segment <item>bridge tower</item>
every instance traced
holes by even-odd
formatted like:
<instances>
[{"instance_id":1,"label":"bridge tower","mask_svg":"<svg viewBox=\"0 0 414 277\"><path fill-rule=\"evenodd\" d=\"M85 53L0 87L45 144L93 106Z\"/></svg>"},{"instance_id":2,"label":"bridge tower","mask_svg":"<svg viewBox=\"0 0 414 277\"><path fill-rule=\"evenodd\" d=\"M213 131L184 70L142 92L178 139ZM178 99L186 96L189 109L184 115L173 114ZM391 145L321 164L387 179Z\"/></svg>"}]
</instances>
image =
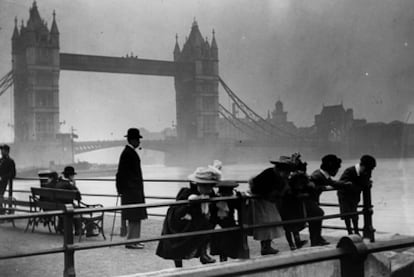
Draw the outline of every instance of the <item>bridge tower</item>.
<instances>
[{"instance_id":1,"label":"bridge tower","mask_svg":"<svg viewBox=\"0 0 414 277\"><path fill-rule=\"evenodd\" d=\"M197 22L194 20L190 33L181 50L177 40L174 49L174 61L178 63L183 62L189 62L194 64L194 75L179 70L175 78L176 102L177 135L179 140L184 141L212 141L218 137L218 88L219 84L218 65L218 49L214 32L210 44L207 38L204 39L199 29Z\"/></svg>"},{"instance_id":2,"label":"bridge tower","mask_svg":"<svg viewBox=\"0 0 414 277\"><path fill-rule=\"evenodd\" d=\"M31 142L52 140L56 140L56 136L59 131L59 90L58 86L59 76L59 33L55 18L55 13L53 13L53 21L49 31L49 29L46 22L40 17L35 0L29 11L30 15L26 25L22 22L19 30L17 24L17 19L15 19L15 26L12 38L12 64L14 76L14 118L15 142Z\"/></svg>"}]
</instances>

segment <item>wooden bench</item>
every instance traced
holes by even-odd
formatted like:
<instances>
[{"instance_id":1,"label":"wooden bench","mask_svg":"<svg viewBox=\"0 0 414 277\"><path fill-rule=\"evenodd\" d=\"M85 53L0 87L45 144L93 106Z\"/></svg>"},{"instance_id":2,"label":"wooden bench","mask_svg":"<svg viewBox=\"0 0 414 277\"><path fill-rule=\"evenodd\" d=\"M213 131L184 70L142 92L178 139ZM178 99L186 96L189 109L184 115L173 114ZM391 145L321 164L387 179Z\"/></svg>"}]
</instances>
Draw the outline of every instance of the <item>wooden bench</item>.
<instances>
[{"instance_id":1,"label":"wooden bench","mask_svg":"<svg viewBox=\"0 0 414 277\"><path fill-rule=\"evenodd\" d=\"M88 208L103 207L101 204L89 205L81 201L81 194L77 191L48 188L31 187L30 206L30 212L37 212L59 210L64 210L64 204L74 204L75 208ZM92 227L97 229L102 235L104 239L106 239L103 228L104 220L104 212L91 212L93 213L81 214L80 217L82 228L79 235L79 242L82 236L88 228ZM57 220L55 216L46 217L30 218L28 221L25 232L32 226L32 233L40 223L42 223L49 228L49 232L52 232L51 225L57 233L58 232L57 225Z\"/></svg>"}]
</instances>

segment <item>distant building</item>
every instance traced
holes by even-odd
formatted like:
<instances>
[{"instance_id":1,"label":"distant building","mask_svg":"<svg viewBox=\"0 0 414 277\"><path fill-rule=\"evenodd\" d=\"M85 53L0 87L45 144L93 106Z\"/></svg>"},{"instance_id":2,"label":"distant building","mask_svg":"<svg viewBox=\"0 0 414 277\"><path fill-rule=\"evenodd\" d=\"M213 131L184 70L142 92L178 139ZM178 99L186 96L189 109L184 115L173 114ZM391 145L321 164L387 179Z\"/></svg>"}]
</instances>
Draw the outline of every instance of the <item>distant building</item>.
<instances>
[{"instance_id":1,"label":"distant building","mask_svg":"<svg viewBox=\"0 0 414 277\"><path fill-rule=\"evenodd\" d=\"M273 111L269 112L266 120L275 127L276 130L279 130L281 135L284 136L294 135L298 133L298 128L295 126L293 122L289 121L288 122L287 116L288 112L284 111L284 107L282 102L279 100L275 103L275 107Z\"/></svg>"}]
</instances>

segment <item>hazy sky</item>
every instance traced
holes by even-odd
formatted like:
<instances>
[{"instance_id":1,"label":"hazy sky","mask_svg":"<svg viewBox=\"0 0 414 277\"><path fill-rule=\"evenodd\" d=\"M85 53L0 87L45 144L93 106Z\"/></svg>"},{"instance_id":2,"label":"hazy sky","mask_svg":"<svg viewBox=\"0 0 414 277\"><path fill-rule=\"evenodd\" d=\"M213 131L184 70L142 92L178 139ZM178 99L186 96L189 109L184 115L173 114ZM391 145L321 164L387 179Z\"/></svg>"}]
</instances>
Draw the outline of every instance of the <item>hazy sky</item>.
<instances>
[{"instance_id":1,"label":"hazy sky","mask_svg":"<svg viewBox=\"0 0 414 277\"><path fill-rule=\"evenodd\" d=\"M211 30L215 28L220 60L219 69L220 75L233 90L251 107L264 117L275 102L280 97L289 113L287 117L299 126L313 125L315 114L320 112L323 104L327 105L343 103L346 108L353 108L356 117L376 121L406 120L414 104L414 0L245 0L241 1L231 0L198 1L194 0L122 0L79 0L65 1L37 0L41 16L51 25L52 11L56 10L60 38L61 52L119 56L132 52L142 58L171 60L176 34L178 32L180 47L189 33L194 16L198 21L202 34L211 40ZM72 125L77 129L81 140L111 138L118 139L129 126L144 127L153 131L169 127L175 119L175 96L173 78L61 71L60 80L60 120L66 122L61 128L66 133ZM32 0L0 0L0 77L11 69L11 39L15 16L26 21ZM11 140L10 115L10 92L0 97L0 141ZM221 89L220 102L226 106L230 103ZM414 122L414 115L409 121Z\"/></svg>"}]
</instances>

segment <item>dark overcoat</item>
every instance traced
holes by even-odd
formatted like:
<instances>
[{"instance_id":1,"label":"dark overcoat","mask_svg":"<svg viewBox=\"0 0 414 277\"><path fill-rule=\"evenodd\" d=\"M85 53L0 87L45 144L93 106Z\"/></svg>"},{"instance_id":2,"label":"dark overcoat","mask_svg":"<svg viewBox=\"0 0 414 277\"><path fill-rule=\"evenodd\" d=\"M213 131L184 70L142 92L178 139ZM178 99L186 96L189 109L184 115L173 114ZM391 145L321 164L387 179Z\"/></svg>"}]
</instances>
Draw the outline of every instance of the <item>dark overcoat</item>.
<instances>
[{"instance_id":1,"label":"dark overcoat","mask_svg":"<svg viewBox=\"0 0 414 277\"><path fill-rule=\"evenodd\" d=\"M16 174L16 170L14 161L10 157L0 158L0 175L1 179L0 182L0 196L4 196L3 195L9 182L10 181L15 178Z\"/></svg>"},{"instance_id":2,"label":"dark overcoat","mask_svg":"<svg viewBox=\"0 0 414 277\"><path fill-rule=\"evenodd\" d=\"M126 146L121 154L119 161L118 170L116 176L116 185L117 191L121 196L121 201L122 205L145 203L145 197L144 193L141 163L139 156L135 150L131 146ZM123 216L126 220L137 221L148 218L146 208L137 208L135 209L128 209L122 211Z\"/></svg>"},{"instance_id":3,"label":"dark overcoat","mask_svg":"<svg viewBox=\"0 0 414 277\"><path fill-rule=\"evenodd\" d=\"M187 232L206 230L214 229L215 225L214 220L203 215L201 211L200 203L196 203L187 205L171 206L168 210L163 224L162 235L177 234ZM179 260L199 257L202 253L202 249L206 247L209 241L209 237L203 236L193 237L178 238L174 239L160 240L156 250L157 255L165 259ZM192 194L199 195L199 192L194 189L188 188L182 188L176 196L176 200L188 200L188 197ZM183 219L186 214L190 215L191 219L189 220ZM210 212L214 211L212 205L210 206Z\"/></svg>"},{"instance_id":4,"label":"dark overcoat","mask_svg":"<svg viewBox=\"0 0 414 277\"><path fill-rule=\"evenodd\" d=\"M340 181L349 182L353 185L348 186L338 189L337 193L340 206L341 213L353 212L357 212L357 206L360 201L360 197L362 191L369 186L370 182L370 177L372 176L366 175L358 175L355 165L346 169L340 177Z\"/></svg>"}]
</instances>

